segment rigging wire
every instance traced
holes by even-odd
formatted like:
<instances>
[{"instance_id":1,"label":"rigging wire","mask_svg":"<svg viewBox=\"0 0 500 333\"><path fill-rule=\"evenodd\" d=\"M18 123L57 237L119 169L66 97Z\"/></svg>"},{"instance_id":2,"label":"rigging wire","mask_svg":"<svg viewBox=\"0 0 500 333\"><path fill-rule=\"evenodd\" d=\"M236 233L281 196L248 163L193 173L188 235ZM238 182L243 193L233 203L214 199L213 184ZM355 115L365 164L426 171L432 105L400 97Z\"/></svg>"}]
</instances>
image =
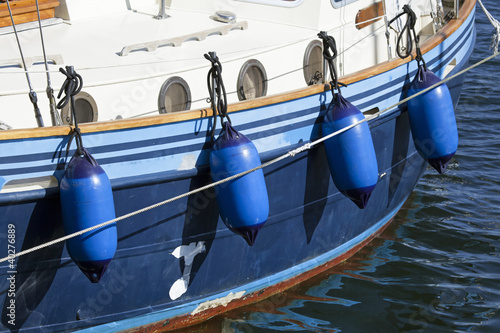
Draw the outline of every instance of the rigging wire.
<instances>
[{"instance_id":1,"label":"rigging wire","mask_svg":"<svg viewBox=\"0 0 500 333\"><path fill-rule=\"evenodd\" d=\"M51 121L53 126L57 126L62 125L62 121L59 114L56 109L56 103L54 95L54 91L51 86L51 82L49 70L46 53L43 34L39 6L38 0L35 0L36 4L38 20L39 28L40 35L42 48L44 61L46 71L47 83L46 93L49 101L49 108L51 117Z\"/></svg>"},{"instance_id":2,"label":"rigging wire","mask_svg":"<svg viewBox=\"0 0 500 333\"><path fill-rule=\"evenodd\" d=\"M387 11L386 0L383 0L382 3L384 13L383 18L384 16L385 35L386 39L387 47L388 60L391 60L392 58L392 50L390 40L390 35L388 19L387 15Z\"/></svg>"},{"instance_id":3,"label":"rigging wire","mask_svg":"<svg viewBox=\"0 0 500 333\"><path fill-rule=\"evenodd\" d=\"M38 100L37 95L32 86L28 71L26 65L25 59L23 54L22 49L17 31L12 12L10 5L10 1L6 0L7 5L12 25L15 35L23 66L28 84L29 90L29 98L32 103L34 108L35 118L37 122L38 127L44 127L43 121L38 104Z\"/></svg>"}]
</instances>

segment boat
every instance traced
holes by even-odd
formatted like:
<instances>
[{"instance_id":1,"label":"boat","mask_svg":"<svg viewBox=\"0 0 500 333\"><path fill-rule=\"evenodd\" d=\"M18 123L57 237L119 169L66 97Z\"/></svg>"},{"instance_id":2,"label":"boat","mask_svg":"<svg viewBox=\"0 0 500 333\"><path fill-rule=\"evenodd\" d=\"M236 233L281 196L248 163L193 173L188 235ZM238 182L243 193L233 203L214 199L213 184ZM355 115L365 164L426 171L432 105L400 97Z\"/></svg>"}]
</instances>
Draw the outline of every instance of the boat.
<instances>
[{"instance_id":1,"label":"boat","mask_svg":"<svg viewBox=\"0 0 500 333\"><path fill-rule=\"evenodd\" d=\"M437 105L448 110L446 123L454 123L452 107L457 105L464 77L454 75L466 68L475 42L475 0L413 0L408 8L407 1L377 0L243 0L95 1L59 0L53 14L37 18L44 7L35 0L28 3L37 15L0 28L0 201L2 257L0 282L1 332L36 332L106 332L165 331L190 326L219 314L275 295L345 260L377 236L393 219L435 157L425 154L414 135L421 126L409 113ZM415 77L423 71L435 73L426 87L414 86ZM17 3L13 0L0 3L2 13ZM437 95L448 95L444 108ZM360 170L368 165L366 181ZM449 160L436 167L441 173ZM420 97L421 107L410 103ZM434 94L429 104L423 96Z\"/></svg>"}]
</instances>

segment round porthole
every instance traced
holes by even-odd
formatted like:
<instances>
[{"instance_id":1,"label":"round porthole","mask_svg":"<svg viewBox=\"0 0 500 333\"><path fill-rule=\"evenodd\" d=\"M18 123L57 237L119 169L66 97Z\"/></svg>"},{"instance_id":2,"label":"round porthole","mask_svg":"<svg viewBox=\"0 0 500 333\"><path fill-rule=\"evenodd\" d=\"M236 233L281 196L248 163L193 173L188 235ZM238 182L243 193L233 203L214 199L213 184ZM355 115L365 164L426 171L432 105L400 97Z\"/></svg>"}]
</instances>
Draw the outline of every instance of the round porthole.
<instances>
[{"instance_id":1,"label":"round porthole","mask_svg":"<svg viewBox=\"0 0 500 333\"><path fill-rule=\"evenodd\" d=\"M321 41L317 40L313 40L313 41L309 43L306 49L304 54L303 65L303 70L304 78L307 84L310 85L320 82L324 75L325 75L323 67L323 50Z\"/></svg>"},{"instance_id":2,"label":"round porthole","mask_svg":"<svg viewBox=\"0 0 500 333\"><path fill-rule=\"evenodd\" d=\"M160 115L161 114L189 110L191 105L191 93L188 85L186 81L180 77L175 76L168 79L164 82L160 90L158 101L158 107Z\"/></svg>"},{"instance_id":3,"label":"round porthole","mask_svg":"<svg viewBox=\"0 0 500 333\"><path fill-rule=\"evenodd\" d=\"M79 124L83 123L96 122L98 119L98 110L97 105L93 97L89 94L81 90L74 98L75 102L75 110L77 119ZM72 125L74 124L72 114L70 108L70 102L61 110L61 117L63 124Z\"/></svg>"},{"instance_id":4,"label":"round porthole","mask_svg":"<svg viewBox=\"0 0 500 333\"><path fill-rule=\"evenodd\" d=\"M237 84L237 93L239 100L246 100L255 98L265 96L267 92L267 75L263 65L257 60L251 59L244 63L239 73Z\"/></svg>"}]
</instances>

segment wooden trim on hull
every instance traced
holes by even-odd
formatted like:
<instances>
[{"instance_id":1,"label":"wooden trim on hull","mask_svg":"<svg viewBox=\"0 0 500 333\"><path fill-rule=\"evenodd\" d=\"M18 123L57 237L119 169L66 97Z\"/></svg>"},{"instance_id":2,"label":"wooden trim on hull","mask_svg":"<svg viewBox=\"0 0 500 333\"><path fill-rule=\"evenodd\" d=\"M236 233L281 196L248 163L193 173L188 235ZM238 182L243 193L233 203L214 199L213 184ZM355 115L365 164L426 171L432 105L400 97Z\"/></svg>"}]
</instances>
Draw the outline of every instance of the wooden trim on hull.
<instances>
[{"instance_id":1,"label":"wooden trim on hull","mask_svg":"<svg viewBox=\"0 0 500 333\"><path fill-rule=\"evenodd\" d=\"M84 124L80 126L82 133L89 133L136 128L158 125L203 118L212 116L212 111L209 107L205 109L193 110L170 114L121 120ZM328 85L319 84L297 90L281 94L253 99L228 105L228 112L232 112L255 108L284 102L321 93L330 89ZM465 21L469 16L476 4L476 0L466 0L460 10L459 18L452 20L435 35L424 42L421 46L422 53L425 54L441 43L455 32ZM24 139L29 138L36 138L68 135L71 131L71 127L67 126L59 126L57 127L51 127L0 131L0 140ZM349 75L341 78L341 81L346 84L351 84L393 69L412 61L415 57L415 51L410 58L402 59L396 58Z\"/></svg>"},{"instance_id":2,"label":"wooden trim on hull","mask_svg":"<svg viewBox=\"0 0 500 333\"><path fill-rule=\"evenodd\" d=\"M383 232L392 222L396 213L391 219L366 239L352 248L348 251L332 260L313 269L293 277L287 280L248 295L240 299L236 299L230 302L226 305L222 305L217 307L208 309L195 315L190 314L164 320L154 323L145 325L131 329L120 331L123 333L141 332L145 333L160 332L180 329L195 325L221 314L250 304L258 302L291 288L337 265L351 257L357 252L364 247Z\"/></svg>"},{"instance_id":3,"label":"wooden trim on hull","mask_svg":"<svg viewBox=\"0 0 500 333\"><path fill-rule=\"evenodd\" d=\"M82 133L90 133L152 126L204 118L214 116L211 108L206 109L192 110L162 115L112 121L106 121L95 123L87 123L79 125ZM317 85L294 91L288 92L284 94L259 98L228 105L228 112L233 112L242 110L256 108L265 105L269 105L312 95L329 90L329 85ZM4 131L0 131L0 140L4 140L58 136L70 135L72 127L68 126L49 127L28 129L17 129Z\"/></svg>"}]
</instances>

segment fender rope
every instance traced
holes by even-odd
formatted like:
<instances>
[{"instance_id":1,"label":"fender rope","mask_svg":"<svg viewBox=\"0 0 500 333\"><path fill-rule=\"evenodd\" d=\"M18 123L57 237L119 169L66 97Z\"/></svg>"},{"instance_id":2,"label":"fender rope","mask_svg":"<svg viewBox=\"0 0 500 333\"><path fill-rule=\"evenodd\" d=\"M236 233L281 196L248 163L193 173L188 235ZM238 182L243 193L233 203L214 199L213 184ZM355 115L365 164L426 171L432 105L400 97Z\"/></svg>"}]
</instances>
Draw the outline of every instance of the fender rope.
<instances>
[{"instance_id":1,"label":"fender rope","mask_svg":"<svg viewBox=\"0 0 500 333\"><path fill-rule=\"evenodd\" d=\"M215 52L209 52L208 54L204 54L204 57L212 63L212 66L208 73L207 78L207 83L209 94L209 98L213 112L213 121L211 133L211 141L213 141L215 132L217 119L217 115L219 115L221 122L222 127L224 123L224 118L226 118L230 125L231 121L227 113L227 96L225 88L223 83L222 76L222 66Z\"/></svg>"},{"instance_id":2,"label":"fender rope","mask_svg":"<svg viewBox=\"0 0 500 333\"><path fill-rule=\"evenodd\" d=\"M12 25L15 35L18 47L25 72L26 77L29 89L29 98L33 105L35 116L37 123L38 127L44 127L44 123L38 105L38 100L37 95L32 85L28 72L26 65L25 59L23 53L18 34L11 9L9 0L6 0L7 5ZM37 3L37 12L38 10L38 1Z\"/></svg>"},{"instance_id":3,"label":"fender rope","mask_svg":"<svg viewBox=\"0 0 500 333\"><path fill-rule=\"evenodd\" d=\"M399 19L402 15L407 15L407 20L403 28L399 34L397 40L396 51L398 55L402 60L408 57L412 54L413 46L413 40L415 41L416 49L416 56L415 60L417 60L418 64L422 63L425 69L428 69L422 55L419 44L419 37L415 31L415 26L417 19L415 12L407 4L403 6L403 12L400 13L390 21L389 20L388 26L390 26L395 20ZM402 48L400 44L405 31L406 29L407 35L407 39L406 44L405 53L401 53Z\"/></svg>"},{"instance_id":4,"label":"fender rope","mask_svg":"<svg viewBox=\"0 0 500 333\"><path fill-rule=\"evenodd\" d=\"M75 72L73 66L66 66L66 70L60 67L60 72L64 74L66 78L58 94L57 98L60 98L63 93L65 94L62 98L57 105L57 109L62 109L70 102L70 106L75 127L72 131L70 138L68 142L66 152L68 153L73 138L77 139L76 140L77 148L77 153L82 156L84 153L83 145L80 128L78 127L78 123L76 115L75 102L75 97L81 90L83 86L83 80L81 76Z\"/></svg>"}]
</instances>

